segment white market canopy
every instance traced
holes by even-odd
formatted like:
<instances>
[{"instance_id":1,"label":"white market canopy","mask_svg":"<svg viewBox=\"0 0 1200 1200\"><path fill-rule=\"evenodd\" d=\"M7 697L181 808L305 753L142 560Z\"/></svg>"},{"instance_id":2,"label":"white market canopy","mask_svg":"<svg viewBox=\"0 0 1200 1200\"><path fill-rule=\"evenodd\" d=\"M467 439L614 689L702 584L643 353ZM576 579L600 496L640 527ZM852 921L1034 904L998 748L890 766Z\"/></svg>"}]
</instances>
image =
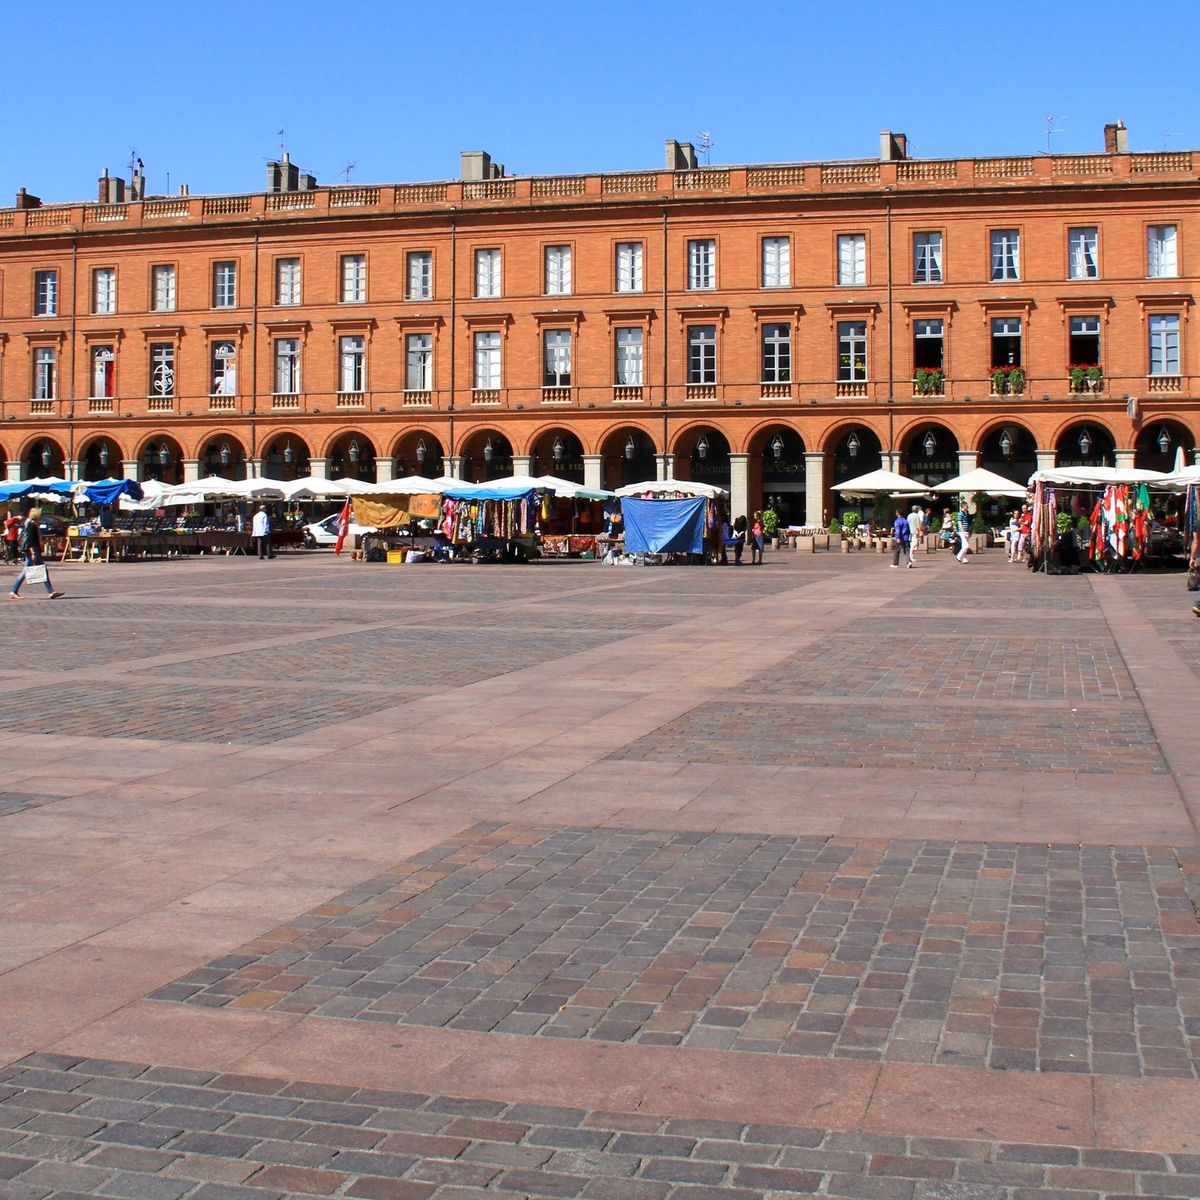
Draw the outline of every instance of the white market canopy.
<instances>
[{"instance_id":1,"label":"white market canopy","mask_svg":"<svg viewBox=\"0 0 1200 1200\"><path fill-rule=\"evenodd\" d=\"M669 478L662 480L655 480L631 484L616 490L614 494L618 497L637 497L645 495L668 495L673 494L699 496L710 498L728 496L728 491L719 487L699 482L680 480Z\"/></svg>"},{"instance_id":2,"label":"white market canopy","mask_svg":"<svg viewBox=\"0 0 1200 1200\"><path fill-rule=\"evenodd\" d=\"M254 478L242 480L230 480L217 476L210 476L194 481L188 481L165 489L159 501L161 506L183 506L221 499L268 499L277 500L285 498L281 483L277 481Z\"/></svg>"},{"instance_id":3,"label":"white market canopy","mask_svg":"<svg viewBox=\"0 0 1200 1200\"><path fill-rule=\"evenodd\" d=\"M984 468L979 467L937 485L932 490L938 493L976 493L1013 498L1024 498L1027 494L1027 489L1019 483Z\"/></svg>"},{"instance_id":4,"label":"white market canopy","mask_svg":"<svg viewBox=\"0 0 1200 1200\"><path fill-rule=\"evenodd\" d=\"M1174 490L1183 491L1189 486L1200 485L1200 464L1173 471L1162 479L1161 485Z\"/></svg>"},{"instance_id":5,"label":"white market canopy","mask_svg":"<svg viewBox=\"0 0 1200 1200\"><path fill-rule=\"evenodd\" d=\"M1150 470L1120 467L1074 467L1041 470L1034 473L1029 480L1031 486L1037 483L1101 487L1111 484L1134 484L1138 483L1165 484L1169 477L1163 473Z\"/></svg>"},{"instance_id":6,"label":"white market canopy","mask_svg":"<svg viewBox=\"0 0 1200 1200\"><path fill-rule=\"evenodd\" d=\"M927 495L931 488L891 470L879 469L833 486L833 490L848 496L869 496L881 494L900 494L904 496Z\"/></svg>"},{"instance_id":7,"label":"white market canopy","mask_svg":"<svg viewBox=\"0 0 1200 1200\"><path fill-rule=\"evenodd\" d=\"M308 475L289 481L262 480L258 482L272 483L279 487L287 500L306 499L339 499L351 495L362 494L373 489L375 485L356 480L345 478L332 479L322 476Z\"/></svg>"}]
</instances>

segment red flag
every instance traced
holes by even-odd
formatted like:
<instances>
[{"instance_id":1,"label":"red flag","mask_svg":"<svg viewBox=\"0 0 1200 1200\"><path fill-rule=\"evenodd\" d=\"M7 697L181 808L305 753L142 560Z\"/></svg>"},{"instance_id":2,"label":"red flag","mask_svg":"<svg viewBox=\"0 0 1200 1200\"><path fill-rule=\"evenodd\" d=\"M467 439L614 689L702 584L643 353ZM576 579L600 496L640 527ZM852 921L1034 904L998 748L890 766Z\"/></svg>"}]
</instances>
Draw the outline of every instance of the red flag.
<instances>
[{"instance_id":1,"label":"red flag","mask_svg":"<svg viewBox=\"0 0 1200 1200\"><path fill-rule=\"evenodd\" d=\"M334 549L335 555L340 555L345 540L348 535L352 514L352 506L351 501L348 497L339 515L337 527L338 534Z\"/></svg>"}]
</instances>

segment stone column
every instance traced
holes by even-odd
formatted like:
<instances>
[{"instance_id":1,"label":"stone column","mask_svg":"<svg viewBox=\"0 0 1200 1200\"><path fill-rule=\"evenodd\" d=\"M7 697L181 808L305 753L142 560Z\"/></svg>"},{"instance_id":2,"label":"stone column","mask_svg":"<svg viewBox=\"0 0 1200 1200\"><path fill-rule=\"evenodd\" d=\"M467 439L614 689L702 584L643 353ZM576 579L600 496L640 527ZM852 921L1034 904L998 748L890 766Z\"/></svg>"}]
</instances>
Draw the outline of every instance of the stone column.
<instances>
[{"instance_id":1,"label":"stone column","mask_svg":"<svg viewBox=\"0 0 1200 1200\"><path fill-rule=\"evenodd\" d=\"M532 456L526 455L514 455L512 459L512 473L515 475L529 475L531 470Z\"/></svg>"},{"instance_id":2,"label":"stone column","mask_svg":"<svg viewBox=\"0 0 1200 1200\"><path fill-rule=\"evenodd\" d=\"M735 517L749 514L748 453L730 453L730 516Z\"/></svg>"},{"instance_id":3,"label":"stone column","mask_svg":"<svg viewBox=\"0 0 1200 1200\"><path fill-rule=\"evenodd\" d=\"M901 453L899 450L884 450L881 455L881 464L883 469L895 472L899 472Z\"/></svg>"},{"instance_id":4,"label":"stone column","mask_svg":"<svg viewBox=\"0 0 1200 1200\"><path fill-rule=\"evenodd\" d=\"M248 478L258 479L263 477L263 460L261 456L252 457L247 460Z\"/></svg>"},{"instance_id":5,"label":"stone column","mask_svg":"<svg viewBox=\"0 0 1200 1200\"><path fill-rule=\"evenodd\" d=\"M200 477L200 460L195 458L182 458L183 476L183 482L192 482L197 481Z\"/></svg>"},{"instance_id":6,"label":"stone column","mask_svg":"<svg viewBox=\"0 0 1200 1200\"><path fill-rule=\"evenodd\" d=\"M310 458L309 467L309 471L313 476L322 477L328 477L328 459L324 458Z\"/></svg>"},{"instance_id":7,"label":"stone column","mask_svg":"<svg viewBox=\"0 0 1200 1200\"><path fill-rule=\"evenodd\" d=\"M22 464L20 460L7 460L5 465L7 481L19 481L22 476Z\"/></svg>"},{"instance_id":8,"label":"stone column","mask_svg":"<svg viewBox=\"0 0 1200 1200\"><path fill-rule=\"evenodd\" d=\"M446 458L447 473L451 478L458 479L462 479L462 456L458 455L451 455Z\"/></svg>"},{"instance_id":9,"label":"stone column","mask_svg":"<svg viewBox=\"0 0 1200 1200\"><path fill-rule=\"evenodd\" d=\"M959 450L958 454L959 474L965 474L976 469L979 465L979 453L976 451L967 451Z\"/></svg>"},{"instance_id":10,"label":"stone column","mask_svg":"<svg viewBox=\"0 0 1200 1200\"><path fill-rule=\"evenodd\" d=\"M583 456L584 472L584 487L591 489L602 489L603 455L584 455Z\"/></svg>"},{"instance_id":11,"label":"stone column","mask_svg":"<svg viewBox=\"0 0 1200 1200\"><path fill-rule=\"evenodd\" d=\"M1115 464L1118 469L1133 469L1135 466L1135 449L1115 449Z\"/></svg>"},{"instance_id":12,"label":"stone column","mask_svg":"<svg viewBox=\"0 0 1200 1200\"><path fill-rule=\"evenodd\" d=\"M675 455L670 453L663 453L656 456L657 479L662 480L673 477L675 461Z\"/></svg>"},{"instance_id":13,"label":"stone column","mask_svg":"<svg viewBox=\"0 0 1200 1200\"><path fill-rule=\"evenodd\" d=\"M1038 449L1035 451L1036 461L1036 467L1037 471L1054 470L1056 463L1056 451L1052 449L1046 450Z\"/></svg>"},{"instance_id":14,"label":"stone column","mask_svg":"<svg viewBox=\"0 0 1200 1200\"><path fill-rule=\"evenodd\" d=\"M64 460L64 465L63 467L66 478L70 480L78 480L82 478L81 469L82 461L77 459L75 460Z\"/></svg>"},{"instance_id":15,"label":"stone column","mask_svg":"<svg viewBox=\"0 0 1200 1200\"><path fill-rule=\"evenodd\" d=\"M395 477L395 460L389 457L381 457L376 459L376 481L381 482L392 481Z\"/></svg>"},{"instance_id":16,"label":"stone column","mask_svg":"<svg viewBox=\"0 0 1200 1200\"><path fill-rule=\"evenodd\" d=\"M819 452L804 454L806 466L805 491L805 524L812 525L822 524L825 501L825 454Z\"/></svg>"},{"instance_id":17,"label":"stone column","mask_svg":"<svg viewBox=\"0 0 1200 1200\"><path fill-rule=\"evenodd\" d=\"M122 460L122 470L123 478L135 481L139 479L139 460Z\"/></svg>"}]
</instances>

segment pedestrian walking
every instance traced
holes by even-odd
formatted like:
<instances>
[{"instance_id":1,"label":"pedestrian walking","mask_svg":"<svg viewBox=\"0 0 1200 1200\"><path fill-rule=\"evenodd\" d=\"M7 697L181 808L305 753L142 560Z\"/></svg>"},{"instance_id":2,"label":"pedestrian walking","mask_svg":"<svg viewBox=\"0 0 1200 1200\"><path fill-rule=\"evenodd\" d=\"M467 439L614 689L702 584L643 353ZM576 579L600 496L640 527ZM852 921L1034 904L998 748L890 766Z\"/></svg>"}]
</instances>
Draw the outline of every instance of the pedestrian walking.
<instances>
[{"instance_id":1,"label":"pedestrian walking","mask_svg":"<svg viewBox=\"0 0 1200 1200\"><path fill-rule=\"evenodd\" d=\"M890 566L894 569L899 569L901 555L906 554L908 567L912 567L910 526L907 518L901 509L897 507L892 529L893 549L893 560Z\"/></svg>"},{"instance_id":2,"label":"pedestrian walking","mask_svg":"<svg viewBox=\"0 0 1200 1200\"><path fill-rule=\"evenodd\" d=\"M1012 560L1019 563L1027 561L1030 546L1032 530L1032 511L1028 505L1024 505L1018 518L1018 528L1016 552Z\"/></svg>"},{"instance_id":3,"label":"pedestrian walking","mask_svg":"<svg viewBox=\"0 0 1200 1200\"><path fill-rule=\"evenodd\" d=\"M25 564L14 582L9 598L13 601L20 601L20 588L27 580L32 583L42 582L50 599L59 599L64 593L54 590L43 559L41 536L39 525L42 509L35 507L29 510L27 517L21 528L19 543L21 553Z\"/></svg>"},{"instance_id":4,"label":"pedestrian walking","mask_svg":"<svg viewBox=\"0 0 1200 1200\"><path fill-rule=\"evenodd\" d=\"M256 542L258 557L261 560L265 558L275 558L271 545L271 524L269 515L264 505L260 505L253 516L251 533Z\"/></svg>"},{"instance_id":5,"label":"pedestrian walking","mask_svg":"<svg viewBox=\"0 0 1200 1200\"><path fill-rule=\"evenodd\" d=\"M765 542L764 526L761 511L754 511L750 529L752 565L761 565L764 556Z\"/></svg>"},{"instance_id":6,"label":"pedestrian walking","mask_svg":"<svg viewBox=\"0 0 1200 1200\"><path fill-rule=\"evenodd\" d=\"M925 531L925 525L924 514L919 505L913 505L912 509L907 518L907 523L909 530L908 557L908 567L914 566L914 548Z\"/></svg>"},{"instance_id":7,"label":"pedestrian walking","mask_svg":"<svg viewBox=\"0 0 1200 1200\"><path fill-rule=\"evenodd\" d=\"M968 561L967 555L971 552L970 541L970 533L971 521L966 501L964 500L961 505L955 520L955 528L960 547L955 554L956 560L965 565Z\"/></svg>"},{"instance_id":8,"label":"pedestrian walking","mask_svg":"<svg viewBox=\"0 0 1200 1200\"><path fill-rule=\"evenodd\" d=\"M19 560L19 543L21 524L21 518L16 512L10 509L6 514L3 525L4 548L7 562L15 565Z\"/></svg>"}]
</instances>

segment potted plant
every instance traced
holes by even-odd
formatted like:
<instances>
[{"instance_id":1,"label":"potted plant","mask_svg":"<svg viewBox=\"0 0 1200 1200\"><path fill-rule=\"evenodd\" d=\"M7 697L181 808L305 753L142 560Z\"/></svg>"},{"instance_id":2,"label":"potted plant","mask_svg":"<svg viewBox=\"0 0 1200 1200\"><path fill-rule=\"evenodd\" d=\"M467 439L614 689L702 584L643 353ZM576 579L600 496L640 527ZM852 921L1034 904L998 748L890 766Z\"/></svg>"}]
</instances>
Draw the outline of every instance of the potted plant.
<instances>
[{"instance_id":1,"label":"potted plant","mask_svg":"<svg viewBox=\"0 0 1200 1200\"><path fill-rule=\"evenodd\" d=\"M1008 376L1007 380L1008 390L1011 394L1023 394L1026 380L1026 374L1023 368L1019 367L1011 367L1008 371Z\"/></svg>"},{"instance_id":2,"label":"potted plant","mask_svg":"<svg viewBox=\"0 0 1200 1200\"><path fill-rule=\"evenodd\" d=\"M853 541L861 548L862 542L858 535L858 527L861 522L861 513L851 510L843 514L842 518L843 536Z\"/></svg>"},{"instance_id":3,"label":"potted plant","mask_svg":"<svg viewBox=\"0 0 1200 1200\"><path fill-rule=\"evenodd\" d=\"M1006 368L1002 367L994 367L991 373L991 387L992 393L998 395L1004 393L1008 373Z\"/></svg>"},{"instance_id":4,"label":"potted plant","mask_svg":"<svg viewBox=\"0 0 1200 1200\"><path fill-rule=\"evenodd\" d=\"M1099 388L1103 381L1103 372L1099 365L1094 364L1086 367L1086 382L1089 389L1095 390Z\"/></svg>"},{"instance_id":5,"label":"potted plant","mask_svg":"<svg viewBox=\"0 0 1200 1200\"><path fill-rule=\"evenodd\" d=\"M778 549L779 540L778 536L779 520L778 516L773 508L767 507L762 513L762 520L764 537L769 540L772 549Z\"/></svg>"},{"instance_id":6,"label":"potted plant","mask_svg":"<svg viewBox=\"0 0 1200 1200\"><path fill-rule=\"evenodd\" d=\"M1075 365L1070 367L1069 374L1071 389L1074 392L1082 392L1087 381L1087 368L1081 365Z\"/></svg>"},{"instance_id":7,"label":"potted plant","mask_svg":"<svg viewBox=\"0 0 1200 1200\"><path fill-rule=\"evenodd\" d=\"M924 395L933 395L942 393L944 371L940 368L919 368L915 371L914 380L918 393Z\"/></svg>"}]
</instances>

